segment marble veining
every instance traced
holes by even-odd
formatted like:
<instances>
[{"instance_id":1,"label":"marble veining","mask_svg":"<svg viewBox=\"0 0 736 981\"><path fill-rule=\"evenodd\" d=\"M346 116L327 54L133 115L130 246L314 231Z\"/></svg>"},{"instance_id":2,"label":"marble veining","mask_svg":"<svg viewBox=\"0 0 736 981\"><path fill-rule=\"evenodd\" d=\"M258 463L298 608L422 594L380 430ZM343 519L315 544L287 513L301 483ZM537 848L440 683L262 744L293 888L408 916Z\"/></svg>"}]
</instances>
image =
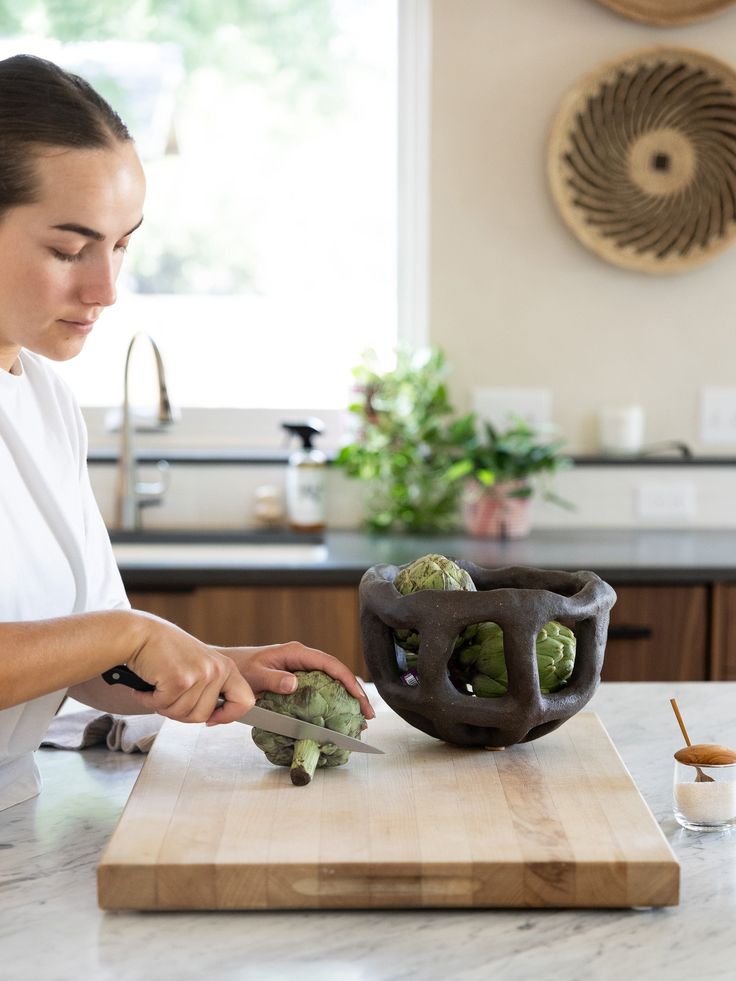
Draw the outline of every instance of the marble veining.
<instances>
[{"instance_id":1,"label":"marble veining","mask_svg":"<svg viewBox=\"0 0 736 981\"><path fill-rule=\"evenodd\" d=\"M733 976L733 925L736 914L736 832L692 833L680 828L671 811L672 755L682 742L668 699L676 697L694 741L736 745L736 683L609 683L602 686L588 707L599 715L682 865L681 906L654 910L485 910L175 913L103 913L96 905L95 868L140 769L142 758L95 748L82 753L47 750L38 753L46 787L40 797L0 813L0 977L5 981L68 981L213 978L271 981L429 981L449 979L521 981L540 978L579 981L643 978L719 981Z\"/></svg>"}]
</instances>

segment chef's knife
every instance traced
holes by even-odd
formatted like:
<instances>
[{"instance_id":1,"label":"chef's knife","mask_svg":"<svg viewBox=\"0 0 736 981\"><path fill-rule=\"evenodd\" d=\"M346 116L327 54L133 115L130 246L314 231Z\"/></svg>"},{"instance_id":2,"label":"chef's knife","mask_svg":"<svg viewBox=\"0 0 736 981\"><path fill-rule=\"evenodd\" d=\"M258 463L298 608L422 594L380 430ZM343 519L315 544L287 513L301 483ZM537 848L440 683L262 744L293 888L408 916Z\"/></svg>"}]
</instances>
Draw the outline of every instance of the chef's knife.
<instances>
[{"instance_id":1,"label":"chef's knife","mask_svg":"<svg viewBox=\"0 0 736 981\"><path fill-rule=\"evenodd\" d=\"M248 725L257 726L267 731L297 739L310 739L322 745L329 743L351 751L383 755L383 751L360 740L335 731L257 706L255 706L236 721ZM104 672L101 677L110 685L122 684L139 691L152 691L156 688L123 665L118 665Z\"/></svg>"}]
</instances>

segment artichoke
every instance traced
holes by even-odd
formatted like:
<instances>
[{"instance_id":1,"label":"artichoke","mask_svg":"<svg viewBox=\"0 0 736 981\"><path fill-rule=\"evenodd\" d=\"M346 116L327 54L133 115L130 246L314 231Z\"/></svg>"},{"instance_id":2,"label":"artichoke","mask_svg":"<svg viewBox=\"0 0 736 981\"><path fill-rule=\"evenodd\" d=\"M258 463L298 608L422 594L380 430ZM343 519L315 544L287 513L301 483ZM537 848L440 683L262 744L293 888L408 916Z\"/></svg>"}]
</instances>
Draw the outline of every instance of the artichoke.
<instances>
[{"instance_id":1,"label":"artichoke","mask_svg":"<svg viewBox=\"0 0 736 981\"><path fill-rule=\"evenodd\" d=\"M464 646L452 656L457 672L469 682L475 695L482 697L497 697L505 694L508 687L508 677L504 655L503 632L495 622L486 622L478 625L477 634L472 643ZM575 658L576 640L572 630L555 621L549 621L536 637L536 652L541 693L548 694L560 690L567 682L572 673Z\"/></svg>"},{"instance_id":2,"label":"artichoke","mask_svg":"<svg viewBox=\"0 0 736 981\"><path fill-rule=\"evenodd\" d=\"M354 737L359 739L365 720L357 700L347 692L341 682L319 670L294 672L298 681L297 689L292 694L263 693L255 702L259 706ZM298 740L254 727L252 731L253 740L273 765L290 766L292 784L301 785L309 784L317 767L333 767L346 763L351 753L330 743L319 744L311 739Z\"/></svg>"},{"instance_id":3,"label":"artichoke","mask_svg":"<svg viewBox=\"0 0 736 981\"><path fill-rule=\"evenodd\" d=\"M429 554L414 561L399 571L395 577L394 584L399 592L404 595L427 589L475 591L475 586L472 579L468 573L451 560L439 554Z\"/></svg>"},{"instance_id":4,"label":"artichoke","mask_svg":"<svg viewBox=\"0 0 736 981\"><path fill-rule=\"evenodd\" d=\"M394 580L394 584L399 593L406 595L426 589L475 591L476 588L470 574L451 560L440 554L428 554L418 559L399 571ZM414 653L418 651L420 639L417 629L404 628L394 630L394 640L405 652ZM467 642L475 635L477 625L472 624L456 639L455 646Z\"/></svg>"}]
</instances>

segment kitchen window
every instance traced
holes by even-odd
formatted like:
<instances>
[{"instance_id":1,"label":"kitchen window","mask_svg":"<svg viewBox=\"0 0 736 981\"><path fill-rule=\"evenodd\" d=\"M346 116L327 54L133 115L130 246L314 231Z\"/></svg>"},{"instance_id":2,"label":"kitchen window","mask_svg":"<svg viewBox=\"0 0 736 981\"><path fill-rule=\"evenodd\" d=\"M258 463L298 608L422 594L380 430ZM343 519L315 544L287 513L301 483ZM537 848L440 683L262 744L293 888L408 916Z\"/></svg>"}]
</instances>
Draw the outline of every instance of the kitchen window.
<instances>
[{"instance_id":1,"label":"kitchen window","mask_svg":"<svg viewBox=\"0 0 736 981\"><path fill-rule=\"evenodd\" d=\"M127 5L79 0L0 3L0 56L24 51L50 58L90 79L128 121L144 161L148 183L144 225L134 237L120 278L118 303L104 315L80 357L57 367L89 412L120 402L125 349L136 330L150 332L163 351L173 403L192 409L255 410L343 409L348 402L352 368L368 346L388 355L401 339L416 341L423 330L423 182L418 175L422 159L423 91L418 79L426 62L428 0L235 0L226 17L208 2L178 5L175 17L153 0ZM133 401L150 399L151 381L142 379ZM407 129L397 123L400 111L407 117ZM400 252L409 257L402 277Z\"/></svg>"}]
</instances>

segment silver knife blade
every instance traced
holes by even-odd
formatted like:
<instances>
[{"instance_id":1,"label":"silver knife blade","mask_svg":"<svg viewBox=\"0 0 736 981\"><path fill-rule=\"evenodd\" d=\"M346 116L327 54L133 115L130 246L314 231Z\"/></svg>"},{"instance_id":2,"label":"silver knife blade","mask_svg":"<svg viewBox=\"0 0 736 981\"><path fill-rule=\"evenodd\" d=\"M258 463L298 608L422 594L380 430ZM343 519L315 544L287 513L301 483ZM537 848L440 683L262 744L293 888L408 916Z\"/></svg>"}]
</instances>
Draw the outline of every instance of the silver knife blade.
<instances>
[{"instance_id":1,"label":"silver knife blade","mask_svg":"<svg viewBox=\"0 0 736 981\"><path fill-rule=\"evenodd\" d=\"M270 732L298 739L310 739L320 744L331 743L339 747L355 752L384 755L383 751L360 740L326 728L256 706L235 721L247 725L256 726Z\"/></svg>"}]
</instances>

